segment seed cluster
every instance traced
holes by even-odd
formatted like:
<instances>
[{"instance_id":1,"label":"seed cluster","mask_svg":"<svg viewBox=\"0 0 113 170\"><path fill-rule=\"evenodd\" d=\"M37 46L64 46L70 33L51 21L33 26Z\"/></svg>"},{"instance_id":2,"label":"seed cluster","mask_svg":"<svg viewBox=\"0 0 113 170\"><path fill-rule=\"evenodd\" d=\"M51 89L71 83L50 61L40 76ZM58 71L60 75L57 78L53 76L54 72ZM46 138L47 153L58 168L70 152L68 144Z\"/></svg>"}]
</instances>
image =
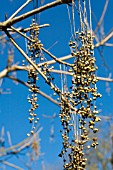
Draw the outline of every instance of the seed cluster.
<instances>
[{"instance_id":1,"label":"seed cluster","mask_svg":"<svg viewBox=\"0 0 113 170\"><path fill-rule=\"evenodd\" d=\"M64 102L62 105L60 115L61 120L63 128L62 134L63 144L63 148L59 156L63 157L64 163L64 169L73 170L71 169L78 170L84 170L86 165L87 160L85 157L84 151L84 147L88 148L92 147L96 148L97 144L98 146L97 137L95 136L91 139L90 139L88 134L90 130L95 134L98 130L95 126L96 121L97 123L101 119L97 116L98 112L95 102L98 97L101 97L101 94L97 92L96 82L98 81L95 73L98 68L95 65L96 60L94 56L93 55L94 46L93 45L93 38L95 38L91 35L90 31L84 31L86 32L81 31L80 33L76 32L76 34L75 34L80 45L76 47L76 43L72 41L70 41L69 46L70 46L72 50L72 55L76 58L72 67L73 68L68 71L73 73L72 84L71 88L72 92L73 93L67 93L66 96L69 99L72 106L76 108L76 120L78 117L78 122L73 121L73 117L69 108ZM75 128L75 123L79 124L78 125L78 132ZM73 136L71 131L74 129L75 135L74 134ZM87 145L87 142L91 144Z\"/></svg>"},{"instance_id":2,"label":"seed cluster","mask_svg":"<svg viewBox=\"0 0 113 170\"><path fill-rule=\"evenodd\" d=\"M36 125L38 122L39 118L37 118L37 113L36 115L35 111L38 107L38 103L37 102L38 100L37 93L39 89L39 87L37 87L37 82L38 78L37 76L38 74L34 68L29 65L28 81L28 85L29 84L31 88L29 90L28 101L31 105L31 108L29 110L29 118L28 118L30 123L32 123L32 128L30 132L32 134L34 134L34 132ZM30 30L29 35L30 33L30 39L33 41L28 41L27 47L30 54L30 59L36 64L37 62L37 58L38 60L41 54L41 46L42 46L39 40L38 41L39 29L38 24L36 24L34 18L33 21L31 25L30 26ZM30 136L30 134L27 135Z\"/></svg>"}]
</instances>

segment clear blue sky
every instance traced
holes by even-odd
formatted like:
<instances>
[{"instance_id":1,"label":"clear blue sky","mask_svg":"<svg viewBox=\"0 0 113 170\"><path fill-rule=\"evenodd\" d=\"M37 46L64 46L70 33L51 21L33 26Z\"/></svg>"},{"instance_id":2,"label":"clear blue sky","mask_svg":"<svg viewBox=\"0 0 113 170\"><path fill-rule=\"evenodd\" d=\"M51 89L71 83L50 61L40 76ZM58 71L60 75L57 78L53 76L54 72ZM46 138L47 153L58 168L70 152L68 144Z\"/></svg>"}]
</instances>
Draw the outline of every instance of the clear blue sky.
<instances>
[{"instance_id":1,"label":"clear blue sky","mask_svg":"<svg viewBox=\"0 0 113 170\"><path fill-rule=\"evenodd\" d=\"M26 134L30 131L30 125L28 121L28 110L30 106L27 101L28 89L21 85L15 85L11 80L5 79L1 88L4 88L4 92L9 87L11 91L11 94L0 95L0 130L3 125L5 127L5 131L10 131L13 144L16 144L26 138ZM70 26L66 4L62 6L59 6L48 10L44 12L40 15L40 24L44 24L46 23L50 24L50 27L40 30L40 39L43 44L45 48L49 49L55 42L56 44L49 51L58 57L64 56L70 54L70 50L68 44L71 35L70 30ZM44 118L42 115L44 114L48 115L52 115L55 113L59 114L59 108L50 102L43 98L44 97L39 96L39 109L36 110L40 118L40 127L44 127L40 134L41 138L41 152L46 154L39 160L43 160L51 164L52 163L57 164L58 161L60 161L57 156L59 153L62 146L61 143L61 138L59 133L60 125L59 118L54 119L55 141L51 144L49 140L50 134L50 129L52 124L53 124L52 120ZM106 91L106 83L101 81L97 85L99 92L103 95L102 99L97 101L98 108L102 110L102 115L113 115L113 84L109 82L110 92L110 96ZM97 76L108 77L111 72L113 79L113 47L105 47L103 50L103 54L105 61L109 67L109 69L103 66L102 58L100 56L97 50L95 50L95 56L97 61L97 65L99 68L97 72ZM18 1L14 0L11 3L10 0L5 0L0 3L2 4L0 8L1 11L0 16L0 20L4 22L5 14L9 16L25 2L25 0ZM113 19L113 0L109 0L109 4L108 7L103 24L104 30L105 35L110 31L113 26L112 17ZM104 6L105 0L91 0L92 5L92 9L96 16L97 22L101 15ZM2 55L1 53L0 72L6 64L7 58L7 46L4 52ZM46 93L50 95L50 91L49 87L44 85L44 81L40 78L39 85L44 92L48 92ZM31 18L26 20L15 25L16 26L28 26L31 22ZM21 63L23 57L15 49L15 62L19 61ZM17 41L24 50L25 48L25 43L24 39L18 38ZM17 74L21 79L27 81L27 74L22 72ZM22 11L23 13L33 8L33 5L28 5L28 7ZM60 76L58 75L56 80L59 85ZM93 17L93 26L95 29L95 21ZM49 2L49 0L45 0L45 4ZM12 169L7 167L6 170L10 170ZM108 42L113 43L113 39ZM1 43L0 48L2 48Z\"/></svg>"}]
</instances>

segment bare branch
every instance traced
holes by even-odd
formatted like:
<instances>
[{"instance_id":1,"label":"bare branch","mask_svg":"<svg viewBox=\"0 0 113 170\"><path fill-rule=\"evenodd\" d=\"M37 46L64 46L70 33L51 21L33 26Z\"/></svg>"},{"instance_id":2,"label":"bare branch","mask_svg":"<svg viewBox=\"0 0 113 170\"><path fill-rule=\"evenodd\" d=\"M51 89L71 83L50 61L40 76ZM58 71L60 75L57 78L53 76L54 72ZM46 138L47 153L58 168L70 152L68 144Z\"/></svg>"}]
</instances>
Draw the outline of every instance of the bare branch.
<instances>
[{"instance_id":1,"label":"bare branch","mask_svg":"<svg viewBox=\"0 0 113 170\"><path fill-rule=\"evenodd\" d=\"M11 154L9 155L13 154L16 154L20 152L26 148L30 147L34 139L34 137L35 139L38 134L39 136L39 134L42 130L44 128L40 127L37 132L33 133L35 134L27 138L19 143L8 148L4 149L4 151L0 153L0 157L5 156Z\"/></svg>"},{"instance_id":2,"label":"bare branch","mask_svg":"<svg viewBox=\"0 0 113 170\"><path fill-rule=\"evenodd\" d=\"M43 92L39 90L37 92L41 95L43 96L52 102L59 106L61 106L61 103L60 103L53 99L49 96L47 95ZM31 88L29 84L20 80L16 78L11 76L6 76L9 78L19 82L20 83L30 88ZM69 102L69 100L68 102L62 94L60 96L62 100L66 102L69 108L73 110L74 111L76 111L76 108L73 107Z\"/></svg>"},{"instance_id":3,"label":"bare branch","mask_svg":"<svg viewBox=\"0 0 113 170\"><path fill-rule=\"evenodd\" d=\"M8 73L19 70L24 70L28 71L28 68L24 66L19 66L15 64L11 66L6 68L2 71L0 73L0 79L2 79L2 78L7 76L8 74Z\"/></svg>"},{"instance_id":4,"label":"bare branch","mask_svg":"<svg viewBox=\"0 0 113 170\"><path fill-rule=\"evenodd\" d=\"M32 0L27 0L18 10L17 9L15 13L12 14L14 15L10 15L12 16L8 19L9 21L17 15L23 8L29 4Z\"/></svg>"},{"instance_id":5,"label":"bare branch","mask_svg":"<svg viewBox=\"0 0 113 170\"><path fill-rule=\"evenodd\" d=\"M31 42L32 42L34 41L27 36L21 32L17 29L11 26L12 30L13 30L22 36L27 39Z\"/></svg>"},{"instance_id":6,"label":"bare branch","mask_svg":"<svg viewBox=\"0 0 113 170\"><path fill-rule=\"evenodd\" d=\"M99 42L96 44L95 43L95 48L99 47L100 46L105 44L109 39L113 37L113 31L111 31L108 35Z\"/></svg>"},{"instance_id":7,"label":"bare branch","mask_svg":"<svg viewBox=\"0 0 113 170\"><path fill-rule=\"evenodd\" d=\"M38 70L38 72L45 80L48 85L60 96L62 101L66 102L68 106L71 110L76 111L76 109L71 105L69 101L65 99L65 98L61 93L60 89L59 89L53 85L54 84L50 82L47 78L41 71L33 61L32 63L32 61L26 54L19 46L14 40L8 32L6 29L5 32L9 38L10 40L13 44L25 58L35 69L37 72Z\"/></svg>"},{"instance_id":8,"label":"bare branch","mask_svg":"<svg viewBox=\"0 0 113 170\"><path fill-rule=\"evenodd\" d=\"M12 147L12 143L10 133L11 132L7 131L8 142L11 147Z\"/></svg>"},{"instance_id":9,"label":"bare branch","mask_svg":"<svg viewBox=\"0 0 113 170\"><path fill-rule=\"evenodd\" d=\"M69 55L62 57L58 58L60 61L67 60L75 57L76 56ZM57 62L54 60L49 60L51 61L46 61L47 65L53 64ZM39 67L45 64L45 62L38 64Z\"/></svg>"},{"instance_id":10,"label":"bare branch","mask_svg":"<svg viewBox=\"0 0 113 170\"><path fill-rule=\"evenodd\" d=\"M68 71L58 70L52 69L48 69L49 72L53 72L59 74L64 74L68 75L73 76L73 73L67 72ZM97 75L97 79L103 81L109 82L113 82L113 79L109 78L99 77Z\"/></svg>"},{"instance_id":11,"label":"bare branch","mask_svg":"<svg viewBox=\"0 0 113 170\"><path fill-rule=\"evenodd\" d=\"M113 82L113 79L109 78L99 77L96 78L99 80L109 82Z\"/></svg>"},{"instance_id":12,"label":"bare branch","mask_svg":"<svg viewBox=\"0 0 113 170\"><path fill-rule=\"evenodd\" d=\"M50 101L58 106L60 106L60 103L55 100L40 90L38 89L37 93L41 95ZM31 86L27 83L23 81L21 81L21 80L16 78L12 76L6 76L9 78L13 80L18 82L19 83L20 83L25 86L31 89Z\"/></svg>"},{"instance_id":13,"label":"bare branch","mask_svg":"<svg viewBox=\"0 0 113 170\"><path fill-rule=\"evenodd\" d=\"M106 46L113 47L113 44L109 43L105 43L104 45Z\"/></svg>"},{"instance_id":14,"label":"bare branch","mask_svg":"<svg viewBox=\"0 0 113 170\"><path fill-rule=\"evenodd\" d=\"M18 170L24 170L24 169L19 167L19 166L16 165L6 161L2 161L2 163L9 166Z\"/></svg>"},{"instance_id":15,"label":"bare branch","mask_svg":"<svg viewBox=\"0 0 113 170\"><path fill-rule=\"evenodd\" d=\"M4 21L3 24L1 21L0 24L0 29L4 29L4 27L8 27L7 28L18 22L19 22L29 17L34 15L35 14L39 13L50 8L55 7L62 4L71 2L71 0L56 0L56 1L49 3L43 6L36 9L30 11L26 13L24 13L24 14L9 20Z\"/></svg>"},{"instance_id":16,"label":"bare branch","mask_svg":"<svg viewBox=\"0 0 113 170\"><path fill-rule=\"evenodd\" d=\"M34 67L37 72L38 70L38 72L45 80L47 84L51 86L51 88L55 90L55 87L47 78L41 71L33 61L32 63L32 61L26 54L19 46L11 36L8 32L9 31L5 31L10 40L13 44L19 51L30 64Z\"/></svg>"},{"instance_id":17,"label":"bare branch","mask_svg":"<svg viewBox=\"0 0 113 170\"><path fill-rule=\"evenodd\" d=\"M27 28L23 29L23 28L18 31L21 31L25 33L31 30L33 28L31 27ZM50 24L45 24L41 25L38 25L38 28L41 28L50 26Z\"/></svg>"},{"instance_id":18,"label":"bare branch","mask_svg":"<svg viewBox=\"0 0 113 170\"><path fill-rule=\"evenodd\" d=\"M96 31L97 32L99 28L102 23L103 20L108 6L109 0L106 0L104 8L100 19L98 23L94 32L96 35Z\"/></svg>"},{"instance_id":19,"label":"bare branch","mask_svg":"<svg viewBox=\"0 0 113 170\"><path fill-rule=\"evenodd\" d=\"M64 62L50 53L49 51L42 47L41 49L50 56L57 62L68 66L72 66L72 65L66 62Z\"/></svg>"},{"instance_id":20,"label":"bare branch","mask_svg":"<svg viewBox=\"0 0 113 170\"><path fill-rule=\"evenodd\" d=\"M59 103L61 102L58 102L46 94L40 90L37 92L44 97L52 102L58 106L62 105Z\"/></svg>"}]
</instances>

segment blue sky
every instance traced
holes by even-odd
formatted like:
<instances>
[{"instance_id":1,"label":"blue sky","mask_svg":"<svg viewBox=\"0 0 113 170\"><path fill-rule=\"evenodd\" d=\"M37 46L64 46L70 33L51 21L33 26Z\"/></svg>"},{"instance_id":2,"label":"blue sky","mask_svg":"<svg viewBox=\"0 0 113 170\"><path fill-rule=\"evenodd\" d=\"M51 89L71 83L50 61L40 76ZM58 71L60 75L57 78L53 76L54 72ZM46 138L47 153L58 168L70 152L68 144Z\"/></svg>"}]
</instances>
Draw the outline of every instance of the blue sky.
<instances>
[{"instance_id":1,"label":"blue sky","mask_svg":"<svg viewBox=\"0 0 113 170\"><path fill-rule=\"evenodd\" d=\"M30 106L27 101L28 89L22 85L15 85L11 80L5 79L4 80L1 88L5 90L10 87L11 94L0 95L0 130L3 125L5 127L5 131L10 131L13 144L16 144L26 138L26 134L30 131L30 125L28 121L28 110ZM45 48L48 49L50 48L50 52L57 56L57 57L61 57L70 54L70 50L68 45L71 35L70 30L70 26L67 9L66 5L62 5L48 10L44 12L40 15L40 24L44 24L47 23L51 26L46 28L41 29L39 37ZM49 140L50 134L50 128L53 123L51 119L44 118L42 115L44 114L49 115L53 115L54 113L59 114L59 108L47 100L40 96L39 97L39 109L36 110L40 118L40 127L44 127L40 134L41 140L41 151L46 154L43 155L40 160L44 160L45 162L57 164L58 161L62 161L56 156L59 154L61 147L61 138L59 133L60 125L59 118L54 119L55 141L51 144ZM110 96L106 91L106 83L101 81L97 83L98 90L102 95L103 97L97 101L98 108L102 110L101 115L111 115L112 117L113 111L113 84L109 82L110 92ZM102 58L100 56L97 50L95 50L95 55L97 62L96 64L99 68L97 72L97 76L108 77L111 72L113 79L113 47L105 47L103 50L103 54L105 61L109 67L109 69L103 66ZM0 20L4 21L5 15L7 12L8 17L26 1L24 0L18 1L14 0L11 2L8 0L3 0L0 8L1 12L0 16ZM108 7L103 24L105 35L110 31L113 26L112 20L113 16L112 9L113 11L113 1L109 0L109 4ZM104 6L105 0L92 0L92 9L96 16L97 22L101 15ZM7 60L7 51L8 47L4 47L4 53L0 55L2 59L0 65L0 72L6 64ZM49 87L44 85L44 81L40 77L39 85L43 91L50 95L51 92ZM19 61L20 64L23 58L16 49L15 51L15 59L14 57L15 62ZM26 22L20 22L14 26L28 26L31 22L31 18L24 21ZM21 72L16 74L23 80L27 81L27 73ZM25 40L20 38L16 40L25 51ZM33 5L28 5L21 13L21 14L33 8ZM59 85L60 76L57 74L56 81ZM95 22L92 16L93 24L93 28L95 28ZM45 4L52 1L45 0ZM12 161L18 164L15 159ZM77 15L75 11L76 19L77 21ZM113 40L108 41L113 43ZM7 170L12 169L7 167ZM55 43L55 44L52 48L51 46Z\"/></svg>"}]
</instances>

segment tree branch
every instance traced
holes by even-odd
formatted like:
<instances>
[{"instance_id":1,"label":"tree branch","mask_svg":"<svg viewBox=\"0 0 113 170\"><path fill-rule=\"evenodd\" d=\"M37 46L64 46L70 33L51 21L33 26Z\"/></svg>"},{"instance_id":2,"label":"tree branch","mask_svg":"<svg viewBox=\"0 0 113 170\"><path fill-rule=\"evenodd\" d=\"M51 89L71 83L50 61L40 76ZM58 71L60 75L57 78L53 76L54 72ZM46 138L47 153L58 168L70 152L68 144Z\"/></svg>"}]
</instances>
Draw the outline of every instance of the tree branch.
<instances>
[{"instance_id":1,"label":"tree branch","mask_svg":"<svg viewBox=\"0 0 113 170\"><path fill-rule=\"evenodd\" d=\"M100 19L94 31L95 35L96 33L97 32L99 28L102 23L103 20L108 6L109 0L106 0L102 14Z\"/></svg>"},{"instance_id":2,"label":"tree branch","mask_svg":"<svg viewBox=\"0 0 113 170\"><path fill-rule=\"evenodd\" d=\"M58 58L60 61L67 60L75 57L76 56L69 55L62 57ZM46 61L47 65L53 64L57 62L54 60L49 60L51 61ZM45 62L38 64L39 67L45 64Z\"/></svg>"},{"instance_id":3,"label":"tree branch","mask_svg":"<svg viewBox=\"0 0 113 170\"><path fill-rule=\"evenodd\" d=\"M10 40L13 44L24 57L35 69L45 80L47 84L51 86L51 88L55 90L55 87L47 78L41 71L37 66L26 54L19 46L11 36L6 29L5 32Z\"/></svg>"},{"instance_id":4,"label":"tree branch","mask_svg":"<svg viewBox=\"0 0 113 170\"><path fill-rule=\"evenodd\" d=\"M95 48L99 47L100 46L105 44L109 39L113 37L113 29L108 35L99 42L96 44L95 43Z\"/></svg>"},{"instance_id":5,"label":"tree branch","mask_svg":"<svg viewBox=\"0 0 113 170\"><path fill-rule=\"evenodd\" d=\"M44 97L50 101L58 106L60 106L60 102L58 102L46 94L40 90L38 89L37 93ZM15 81L31 89L32 87L27 83L19 79L12 76L8 76L8 74L6 77Z\"/></svg>"},{"instance_id":6,"label":"tree branch","mask_svg":"<svg viewBox=\"0 0 113 170\"><path fill-rule=\"evenodd\" d=\"M25 6L29 4L32 0L27 0L15 13L14 12L12 16L11 14L11 17L6 21L9 21L15 17Z\"/></svg>"},{"instance_id":7,"label":"tree branch","mask_svg":"<svg viewBox=\"0 0 113 170\"><path fill-rule=\"evenodd\" d=\"M13 44L25 58L35 69L37 71L38 71L39 74L44 78L46 82L51 88L52 89L58 94L63 102L67 102L66 103L71 110L76 111L76 109L70 104L69 100L66 99L63 95L62 93L61 95L61 90L53 85L53 83L48 80L48 79L41 71L33 61L32 63L32 61L26 54L19 46L14 40L8 32L6 29L5 32L9 38L10 40Z\"/></svg>"},{"instance_id":8,"label":"tree branch","mask_svg":"<svg viewBox=\"0 0 113 170\"><path fill-rule=\"evenodd\" d=\"M2 79L2 78L7 76L8 74L8 73L19 70L22 71L20 70L24 70L28 71L27 65L26 67L24 66L19 66L15 64L11 66L6 68L2 71L0 73L0 79Z\"/></svg>"},{"instance_id":9,"label":"tree branch","mask_svg":"<svg viewBox=\"0 0 113 170\"><path fill-rule=\"evenodd\" d=\"M19 167L19 166L16 165L6 161L2 161L2 163L15 169L20 170L24 170L24 169Z\"/></svg>"},{"instance_id":10,"label":"tree branch","mask_svg":"<svg viewBox=\"0 0 113 170\"><path fill-rule=\"evenodd\" d=\"M33 40L21 32L17 29L12 26L11 25L12 30L13 30L22 36L27 39L31 42L33 42Z\"/></svg>"},{"instance_id":11,"label":"tree branch","mask_svg":"<svg viewBox=\"0 0 113 170\"><path fill-rule=\"evenodd\" d=\"M56 57L47 50L46 49L42 47L41 49L50 56L57 62L68 66L72 66L73 65L66 62L63 62L63 61Z\"/></svg>"},{"instance_id":12,"label":"tree branch","mask_svg":"<svg viewBox=\"0 0 113 170\"><path fill-rule=\"evenodd\" d=\"M34 15L35 14L39 13L53 7L55 7L62 4L71 3L71 0L56 0L56 1L49 3L43 6L36 9L30 11L19 16L9 20L4 21L3 24L1 21L0 24L0 29L2 29L3 30L5 26L7 28L18 22L19 22L29 17Z\"/></svg>"},{"instance_id":13,"label":"tree branch","mask_svg":"<svg viewBox=\"0 0 113 170\"><path fill-rule=\"evenodd\" d=\"M99 77L96 78L99 80L109 82L113 82L113 79L109 78Z\"/></svg>"},{"instance_id":14,"label":"tree branch","mask_svg":"<svg viewBox=\"0 0 113 170\"><path fill-rule=\"evenodd\" d=\"M5 156L11 154L15 154L20 152L26 148L31 146L31 145L33 141L35 137L36 139L36 136L38 136L40 132L41 132L43 128L41 128L43 127L39 128L37 132L33 133L35 134L25 139L17 144L5 149L4 150L4 151L0 153L0 157Z\"/></svg>"}]
</instances>

